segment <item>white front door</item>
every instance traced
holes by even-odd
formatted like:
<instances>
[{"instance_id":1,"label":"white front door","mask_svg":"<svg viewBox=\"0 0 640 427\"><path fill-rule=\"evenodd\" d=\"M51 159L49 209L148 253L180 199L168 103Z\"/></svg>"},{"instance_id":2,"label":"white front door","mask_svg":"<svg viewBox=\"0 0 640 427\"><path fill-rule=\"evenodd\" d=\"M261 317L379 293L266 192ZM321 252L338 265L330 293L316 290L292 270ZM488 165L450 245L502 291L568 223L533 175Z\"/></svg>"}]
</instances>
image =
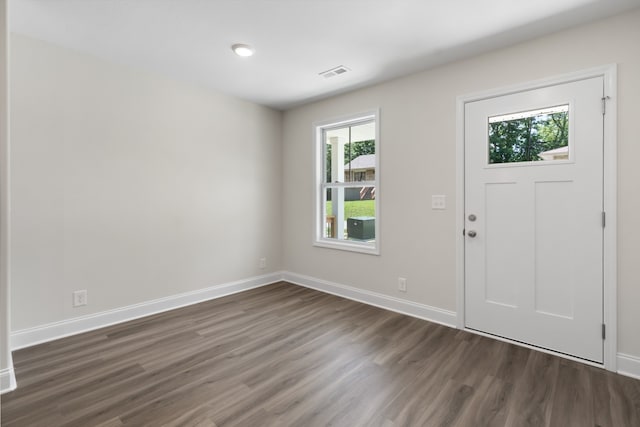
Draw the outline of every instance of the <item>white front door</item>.
<instances>
[{"instance_id":1,"label":"white front door","mask_svg":"<svg viewBox=\"0 0 640 427\"><path fill-rule=\"evenodd\" d=\"M465 103L465 319L466 327L596 362L603 362L603 118L602 113L603 77L587 79Z\"/></svg>"}]
</instances>

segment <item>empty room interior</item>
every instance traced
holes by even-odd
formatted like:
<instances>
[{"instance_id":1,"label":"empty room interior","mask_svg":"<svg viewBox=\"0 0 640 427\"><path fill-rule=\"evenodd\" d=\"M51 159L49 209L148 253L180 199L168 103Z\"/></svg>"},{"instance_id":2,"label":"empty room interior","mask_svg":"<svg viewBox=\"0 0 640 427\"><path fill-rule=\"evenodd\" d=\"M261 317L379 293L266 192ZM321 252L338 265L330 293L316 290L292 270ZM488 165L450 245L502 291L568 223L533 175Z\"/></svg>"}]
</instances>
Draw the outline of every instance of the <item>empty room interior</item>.
<instances>
[{"instance_id":1,"label":"empty room interior","mask_svg":"<svg viewBox=\"0 0 640 427\"><path fill-rule=\"evenodd\" d=\"M0 418L2 427L63 426L381 426L640 426L640 227L634 226L640 207L640 170L631 163L640 156L640 0L505 1L219 0L0 0Z\"/></svg>"}]
</instances>

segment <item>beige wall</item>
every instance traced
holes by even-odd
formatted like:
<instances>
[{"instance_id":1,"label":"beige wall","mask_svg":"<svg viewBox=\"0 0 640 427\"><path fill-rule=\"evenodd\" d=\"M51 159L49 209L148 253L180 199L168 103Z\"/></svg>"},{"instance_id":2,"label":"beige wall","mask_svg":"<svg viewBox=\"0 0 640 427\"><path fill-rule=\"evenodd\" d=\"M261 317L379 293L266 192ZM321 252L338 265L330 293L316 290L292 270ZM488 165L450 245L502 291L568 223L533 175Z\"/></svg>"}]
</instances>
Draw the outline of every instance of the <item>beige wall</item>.
<instances>
[{"instance_id":1,"label":"beige wall","mask_svg":"<svg viewBox=\"0 0 640 427\"><path fill-rule=\"evenodd\" d=\"M10 314L8 276L8 235L9 225L8 216L9 212L8 199L8 168L9 164L8 157L9 148L8 139L8 111L7 48L8 44L7 35L7 5L5 0L0 0L0 372L8 373L7 369L12 368L11 355L9 350ZM2 378L0 388L6 388L7 375Z\"/></svg>"},{"instance_id":2,"label":"beige wall","mask_svg":"<svg viewBox=\"0 0 640 427\"><path fill-rule=\"evenodd\" d=\"M640 232L635 220L640 211L639 170L635 163L640 157L640 144L636 123L640 114L640 56L638 48L640 37L640 10L573 29L382 84L287 111L284 120L284 269L290 271L450 310L456 310L455 247L456 96L612 63L618 63L618 198L618 268L619 280L618 284L619 352L640 356L640 337L637 331L640 320L637 304L640 299L640 264L637 260L640 249ZM372 256L311 246L313 224L313 157L312 122L370 109L381 108L380 125L380 190L381 256ZM447 194L447 211L434 211L429 207L432 194ZM398 276L407 277L407 294L398 294L396 290Z\"/></svg>"},{"instance_id":3,"label":"beige wall","mask_svg":"<svg viewBox=\"0 0 640 427\"><path fill-rule=\"evenodd\" d=\"M97 59L25 37L12 35L11 63L12 189L12 331L19 330L277 271L281 268L281 145L282 113L262 106ZM72 290L88 289L88 306L72 309ZM259 258L267 257L267 270L259 269Z\"/></svg>"},{"instance_id":4,"label":"beige wall","mask_svg":"<svg viewBox=\"0 0 640 427\"><path fill-rule=\"evenodd\" d=\"M640 233L633 220L640 210L639 173L633 162L640 157L640 145L634 125L640 112L640 56L636 47L640 36L640 10L288 111L284 115L264 107L82 55L23 37L13 35L11 61L13 170L12 317L14 331L261 274L257 258L268 257L268 272L282 269L455 311L455 144L456 96L611 63L618 63L618 146L619 352L640 356L640 340L637 335L640 267ZM312 247L313 189L312 122L377 107L381 108L381 256L373 256ZM78 289L89 290L89 306L72 309L71 291ZM430 210L431 194L447 194L447 211ZM408 278L408 293L396 293L397 276Z\"/></svg>"}]
</instances>

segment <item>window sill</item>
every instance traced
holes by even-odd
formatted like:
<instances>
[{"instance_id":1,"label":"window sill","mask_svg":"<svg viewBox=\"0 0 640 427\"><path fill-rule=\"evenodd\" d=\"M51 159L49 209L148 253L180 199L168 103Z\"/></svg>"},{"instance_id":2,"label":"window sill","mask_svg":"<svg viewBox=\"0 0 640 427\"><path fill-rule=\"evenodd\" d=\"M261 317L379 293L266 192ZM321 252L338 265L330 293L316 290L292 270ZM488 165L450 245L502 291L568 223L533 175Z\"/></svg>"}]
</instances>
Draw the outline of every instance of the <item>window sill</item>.
<instances>
[{"instance_id":1,"label":"window sill","mask_svg":"<svg viewBox=\"0 0 640 427\"><path fill-rule=\"evenodd\" d=\"M328 240L322 239L324 240L316 240L313 244L313 246L346 251L355 252L371 255L379 256L380 254L379 247L364 243L359 243L351 241L346 240L340 241Z\"/></svg>"}]
</instances>

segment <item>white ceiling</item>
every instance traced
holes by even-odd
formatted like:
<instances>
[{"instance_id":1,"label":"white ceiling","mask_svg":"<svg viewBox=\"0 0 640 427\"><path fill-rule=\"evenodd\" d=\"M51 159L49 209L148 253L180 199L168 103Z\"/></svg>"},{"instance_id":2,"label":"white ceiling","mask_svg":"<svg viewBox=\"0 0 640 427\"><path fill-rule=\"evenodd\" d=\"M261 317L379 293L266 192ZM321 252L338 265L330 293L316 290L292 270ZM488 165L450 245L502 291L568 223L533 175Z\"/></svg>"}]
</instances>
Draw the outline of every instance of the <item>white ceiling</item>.
<instances>
[{"instance_id":1,"label":"white ceiling","mask_svg":"<svg viewBox=\"0 0 640 427\"><path fill-rule=\"evenodd\" d=\"M160 72L169 76L207 86L229 94L282 110L307 102L518 42L640 6L640 0L303 0L10 0L10 26L13 31L114 61ZM237 58L229 48L233 43L246 43L255 47L256 53L252 58ZM327 79L317 74L342 64L353 71Z\"/></svg>"}]
</instances>

